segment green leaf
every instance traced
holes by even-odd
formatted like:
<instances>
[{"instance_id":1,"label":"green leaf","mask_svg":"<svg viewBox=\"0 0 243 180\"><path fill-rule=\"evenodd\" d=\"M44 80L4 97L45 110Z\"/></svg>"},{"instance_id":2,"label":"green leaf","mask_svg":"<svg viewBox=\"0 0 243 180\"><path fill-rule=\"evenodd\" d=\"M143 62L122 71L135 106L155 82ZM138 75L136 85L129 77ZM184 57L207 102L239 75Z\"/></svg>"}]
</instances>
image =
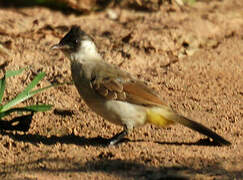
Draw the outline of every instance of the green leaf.
<instances>
[{"instance_id":1,"label":"green leaf","mask_svg":"<svg viewBox=\"0 0 243 180\"><path fill-rule=\"evenodd\" d=\"M44 112L50 110L52 107L52 105L42 104L36 104L38 105L34 105L23 107L27 110L30 110L36 112Z\"/></svg>"},{"instance_id":2,"label":"green leaf","mask_svg":"<svg viewBox=\"0 0 243 180\"><path fill-rule=\"evenodd\" d=\"M1 107L0 112L6 111L7 110L13 106L16 106L14 105L18 104L23 101L29 98L34 95L31 95L30 97L29 91L35 87L39 82L41 80L44 78L45 74L46 73L42 72L38 74L32 81L21 93L17 95L15 99L12 100L3 106Z\"/></svg>"},{"instance_id":3,"label":"green leaf","mask_svg":"<svg viewBox=\"0 0 243 180\"><path fill-rule=\"evenodd\" d=\"M35 93L32 95L33 94L28 92L35 87L39 82L41 80L44 78L45 74L46 73L42 72L38 74L37 75L31 83L18 95L17 96L17 97L1 107L0 110L0 112L3 112L7 110L13 106L14 106L31 97L37 93ZM20 72L22 71L19 70L17 71L8 71L8 77L15 75ZM6 74L7 76L7 73Z\"/></svg>"},{"instance_id":4,"label":"green leaf","mask_svg":"<svg viewBox=\"0 0 243 180\"><path fill-rule=\"evenodd\" d=\"M197 0L183 0L184 3L189 3L187 4L192 5L197 2L195 1Z\"/></svg>"},{"instance_id":5,"label":"green leaf","mask_svg":"<svg viewBox=\"0 0 243 180\"><path fill-rule=\"evenodd\" d=\"M5 79L6 81L6 76L4 76L0 81L0 105L2 103L2 99L4 94L6 82Z\"/></svg>"},{"instance_id":6,"label":"green leaf","mask_svg":"<svg viewBox=\"0 0 243 180\"><path fill-rule=\"evenodd\" d=\"M38 105L34 105L23 107L17 108L13 108L1 113L0 114L0 119L12 113L13 112L44 112L50 110L52 107L52 105L44 104L36 104Z\"/></svg>"},{"instance_id":7,"label":"green leaf","mask_svg":"<svg viewBox=\"0 0 243 180\"><path fill-rule=\"evenodd\" d=\"M22 73L26 68L22 68L18 70L10 70L6 72L5 77L7 78L13 76L15 76Z\"/></svg>"},{"instance_id":8,"label":"green leaf","mask_svg":"<svg viewBox=\"0 0 243 180\"><path fill-rule=\"evenodd\" d=\"M18 70L10 70L6 72L4 76L0 81L0 104L2 103L2 99L4 94L6 83L6 78L13 76L15 76L22 73L25 69L26 68L22 68Z\"/></svg>"},{"instance_id":9,"label":"green leaf","mask_svg":"<svg viewBox=\"0 0 243 180\"><path fill-rule=\"evenodd\" d=\"M18 96L22 96L22 94L26 94L38 84L40 80L42 80L44 78L45 74L46 73L42 72L38 74L37 75L34 79Z\"/></svg>"},{"instance_id":10,"label":"green leaf","mask_svg":"<svg viewBox=\"0 0 243 180\"><path fill-rule=\"evenodd\" d=\"M29 92L22 93L17 96L17 97L6 104L2 106L1 110L0 108L0 113L1 113L8 110L9 109L14 106L31 97L38 93L51 87L53 87L53 85L48 85L50 86L47 86L43 88L42 88Z\"/></svg>"}]
</instances>

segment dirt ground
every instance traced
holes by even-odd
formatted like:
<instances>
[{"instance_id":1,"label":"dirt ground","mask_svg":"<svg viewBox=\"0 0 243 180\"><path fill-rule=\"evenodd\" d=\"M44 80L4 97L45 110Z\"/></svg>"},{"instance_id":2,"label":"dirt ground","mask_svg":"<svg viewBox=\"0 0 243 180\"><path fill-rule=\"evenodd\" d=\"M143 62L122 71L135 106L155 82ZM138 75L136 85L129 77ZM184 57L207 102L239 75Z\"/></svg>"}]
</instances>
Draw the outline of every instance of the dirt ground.
<instances>
[{"instance_id":1,"label":"dirt ground","mask_svg":"<svg viewBox=\"0 0 243 180\"><path fill-rule=\"evenodd\" d=\"M0 131L0 179L36 179L40 180L49 179L187 179L243 179L243 25L243 0L216 0L212 1L199 1L191 7L187 6L179 7L176 3L162 5L159 11L155 12L137 11L133 9L119 8L110 9L86 15L75 14L71 12L67 13L45 7L30 7L0 6L0 42L8 53L0 51L0 78L5 70L29 67L24 74L7 80L7 91L4 97L4 103L12 98L26 86L38 72L43 71L47 74L40 87L54 83L71 82L70 67L68 59L64 57L62 53L50 50L51 45L58 43L60 39L68 30L71 25L76 24L80 25L82 29L93 36L100 51L108 62L115 64L142 80L146 80L149 85L159 92L166 103L180 113L204 124L232 142L232 146L226 147L212 146L200 143L205 137L184 127L177 125L164 129L149 125L134 130L125 142L112 147L102 146L106 140L120 131L122 128L109 123L89 110L72 84L68 84L50 89L28 100L23 104L46 103L54 105L52 111L35 114L28 132L12 131Z\"/></svg>"}]
</instances>

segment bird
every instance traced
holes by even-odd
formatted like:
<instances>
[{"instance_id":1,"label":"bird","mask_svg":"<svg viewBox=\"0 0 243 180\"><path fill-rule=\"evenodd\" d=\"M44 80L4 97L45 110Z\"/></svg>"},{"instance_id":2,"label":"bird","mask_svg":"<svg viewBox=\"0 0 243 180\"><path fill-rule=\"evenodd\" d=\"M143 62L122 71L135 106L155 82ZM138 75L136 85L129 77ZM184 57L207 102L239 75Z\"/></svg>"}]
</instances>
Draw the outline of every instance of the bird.
<instances>
[{"instance_id":1,"label":"bird","mask_svg":"<svg viewBox=\"0 0 243 180\"><path fill-rule=\"evenodd\" d=\"M160 95L142 81L137 79L127 72L122 70L118 67L105 61L99 52L93 39L87 34L77 25L73 25L60 41L59 43L52 46L51 50L61 50L65 56L69 59L71 67L71 75L75 85L81 97L91 110L112 123L123 127L123 130L109 139L108 145L115 145L121 141L132 132L134 128L150 123L163 128L173 124L178 123L202 134L207 136L219 145L230 145L230 142L200 123L183 116L174 111L162 101L162 99Z\"/></svg>"}]
</instances>

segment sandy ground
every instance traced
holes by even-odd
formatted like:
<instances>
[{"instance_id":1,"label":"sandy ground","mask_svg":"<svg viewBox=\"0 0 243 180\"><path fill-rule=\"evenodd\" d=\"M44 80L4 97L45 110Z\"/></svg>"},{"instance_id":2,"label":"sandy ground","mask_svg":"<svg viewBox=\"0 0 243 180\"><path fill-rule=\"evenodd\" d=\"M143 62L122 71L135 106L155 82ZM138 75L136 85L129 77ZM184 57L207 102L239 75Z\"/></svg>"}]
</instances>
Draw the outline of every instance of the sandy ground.
<instances>
[{"instance_id":1,"label":"sandy ground","mask_svg":"<svg viewBox=\"0 0 243 180\"><path fill-rule=\"evenodd\" d=\"M179 125L163 129L151 125L147 125L134 131L125 142L113 147L102 146L106 140L121 130L121 127L113 125L99 117L88 108L79 96L74 86L69 84L50 89L30 99L23 104L46 103L54 105L53 110L45 113L36 113L33 117L29 131L25 133L18 131L1 131L0 138L0 179L127 179L164 179L168 178L187 179L243 179L243 53L243 1L237 0L216 1L198 2L192 7L179 7L175 4L163 4L158 12L147 12L116 8L83 16L71 13L63 13L59 11L42 7L23 7L1 6L0 11L0 42L8 51L8 55L0 52L0 77L5 70L29 66L29 70L15 78L8 79L7 91L4 97L4 103L11 99L27 85L39 71L43 71L47 74L39 87L54 83L71 82L69 61L59 52L50 51L51 45L56 44L72 24L78 24L95 39L100 51L108 62L115 64L142 80L146 80L150 86L159 92L167 104L182 114L190 117L206 125L233 143L228 147L211 146L199 142L206 137Z\"/></svg>"}]
</instances>

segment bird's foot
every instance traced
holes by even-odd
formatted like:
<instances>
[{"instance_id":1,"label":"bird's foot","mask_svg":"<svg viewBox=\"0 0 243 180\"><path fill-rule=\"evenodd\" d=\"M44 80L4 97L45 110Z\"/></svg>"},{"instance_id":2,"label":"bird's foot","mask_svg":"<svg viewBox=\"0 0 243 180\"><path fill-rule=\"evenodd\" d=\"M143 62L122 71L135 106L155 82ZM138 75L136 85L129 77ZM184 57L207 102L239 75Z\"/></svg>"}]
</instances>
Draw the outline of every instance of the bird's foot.
<instances>
[{"instance_id":1,"label":"bird's foot","mask_svg":"<svg viewBox=\"0 0 243 180\"><path fill-rule=\"evenodd\" d=\"M125 130L117 134L110 139L109 146L111 146L115 145L121 141L128 133L127 130Z\"/></svg>"}]
</instances>

